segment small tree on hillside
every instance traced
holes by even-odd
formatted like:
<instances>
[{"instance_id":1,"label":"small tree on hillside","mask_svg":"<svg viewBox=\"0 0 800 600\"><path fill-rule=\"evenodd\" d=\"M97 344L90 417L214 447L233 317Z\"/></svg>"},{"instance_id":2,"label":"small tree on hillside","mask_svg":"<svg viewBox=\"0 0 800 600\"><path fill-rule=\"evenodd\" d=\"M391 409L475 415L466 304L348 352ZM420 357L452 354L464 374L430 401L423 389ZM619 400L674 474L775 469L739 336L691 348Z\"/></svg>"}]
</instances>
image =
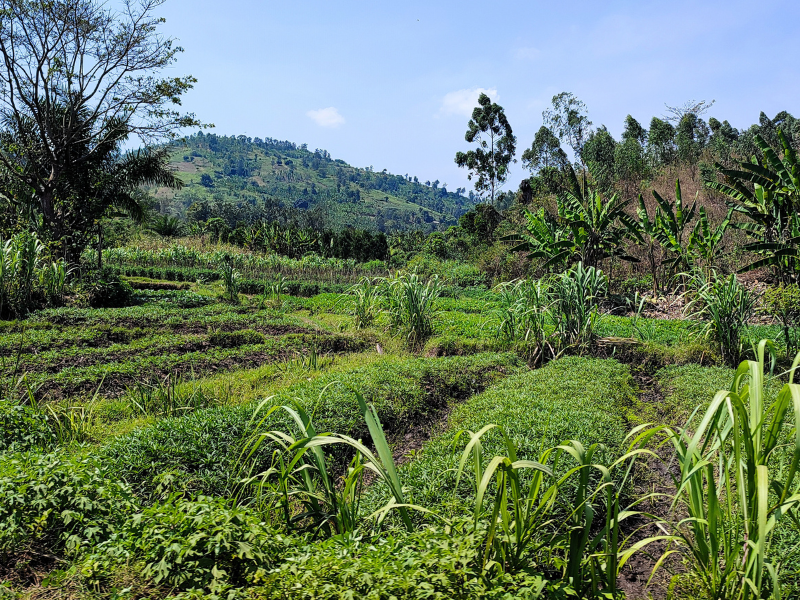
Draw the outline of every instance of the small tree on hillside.
<instances>
[{"instance_id":1,"label":"small tree on hillside","mask_svg":"<svg viewBox=\"0 0 800 600\"><path fill-rule=\"evenodd\" d=\"M465 138L468 143L477 142L479 148L465 152L456 152L455 163L460 167L467 167L470 171L468 178L476 177L475 190L482 196L488 194L491 204L494 204L497 193L507 179L511 162L517 162L513 159L516 147L516 138L501 106L495 103L485 94L481 94L478 100L479 106L474 109Z\"/></svg>"}]
</instances>

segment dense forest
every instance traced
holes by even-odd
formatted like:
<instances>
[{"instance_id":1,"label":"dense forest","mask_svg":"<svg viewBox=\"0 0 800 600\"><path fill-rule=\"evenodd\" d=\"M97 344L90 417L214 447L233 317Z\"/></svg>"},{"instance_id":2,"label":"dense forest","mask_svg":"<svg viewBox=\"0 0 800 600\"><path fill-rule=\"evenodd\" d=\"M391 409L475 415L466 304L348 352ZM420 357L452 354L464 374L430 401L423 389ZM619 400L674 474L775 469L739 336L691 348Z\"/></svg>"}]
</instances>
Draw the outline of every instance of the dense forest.
<instances>
[{"instance_id":1,"label":"dense forest","mask_svg":"<svg viewBox=\"0 0 800 600\"><path fill-rule=\"evenodd\" d=\"M306 146L267 138L205 134L201 131L188 137L171 150L170 165L185 183L183 189L153 188L160 212L186 218L189 222L220 218L232 229L242 225L265 221L298 226L338 230L346 226L375 231L415 230L432 231L452 225L474 202L474 195L466 196L463 188L452 191L439 181L420 182L416 177L353 167L322 149L309 150Z\"/></svg>"}]
</instances>

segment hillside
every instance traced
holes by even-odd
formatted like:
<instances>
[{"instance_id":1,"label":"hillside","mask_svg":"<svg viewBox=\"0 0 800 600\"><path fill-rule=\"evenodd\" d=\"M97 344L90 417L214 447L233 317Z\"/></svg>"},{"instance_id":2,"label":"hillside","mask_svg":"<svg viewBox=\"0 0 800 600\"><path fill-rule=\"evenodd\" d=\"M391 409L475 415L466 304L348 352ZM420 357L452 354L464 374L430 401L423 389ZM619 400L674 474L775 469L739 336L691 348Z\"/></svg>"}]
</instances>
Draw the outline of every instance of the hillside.
<instances>
[{"instance_id":1,"label":"hillside","mask_svg":"<svg viewBox=\"0 0 800 600\"><path fill-rule=\"evenodd\" d=\"M160 211L184 216L190 220L222 217L231 226L265 220L292 221L305 225L337 229L345 226L384 231L419 229L430 231L445 228L456 223L459 216L472 207L473 201L459 193L449 192L436 181L421 183L417 178L353 167L342 160L334 159L324 150L309 151L305 144L299 146L291 142L257 138L219 136L200 132L176 146L170 157L170 164L179 174L186 186L178 191L162 188L150 190L158 200Z\"/></svg>"}]
</instances>

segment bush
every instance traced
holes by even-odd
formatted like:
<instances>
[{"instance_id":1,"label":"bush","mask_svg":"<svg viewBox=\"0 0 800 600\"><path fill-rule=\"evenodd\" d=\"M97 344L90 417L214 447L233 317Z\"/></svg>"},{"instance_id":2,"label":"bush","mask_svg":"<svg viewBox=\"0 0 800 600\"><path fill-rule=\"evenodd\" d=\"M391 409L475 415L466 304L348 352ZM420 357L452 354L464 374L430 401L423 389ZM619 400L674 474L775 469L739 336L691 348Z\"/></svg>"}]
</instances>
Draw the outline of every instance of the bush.
<instances>
[{"instance_id":1,"label":"bush","mask_svg":"<svg viewBox=\"0 0 800 600\"><path fill-rule=\"evenodd\" d=\"M56 440L45 415L29 406L0 400L0 452L22 452L34 449L46 449L52 446Z\"/></svg>"},{"instance_id":2,"label":"bush","mask_svg":"<svg viewBox=\"0 0 800 600\"><path fill-rule=\"evenodd\" d=\"M269 575L263 586L252 591L255 597L267 600L282 600L290 597L298 600L360 598L371 600L387 599L416 600L517 599L560 598L569 596L566 584L548 582L543 575L533 571L514 575L488 576L480 569L481 546L486 530L474 530L472 524L459 521L451 531L438 527L426 528L412 534L389 535L374 544L357 541L328 540L318 544L300 547Z\"/></svg>"},{"instance_id":3,"label":"bush","mask_svg":"<svg viewBox=\"0 0 800 600\"><path fill-rule=\"evenodd\" d=\"M84 273L79 286L79 293L84 296L88 305L93 308L111 308L128 306L132 303L134 291L131 286L112 270L104 269L100 271L94 270Z\"/></svg>"},{"instance_id":4,"label":"bush","mask_svg":"<svg viewBox=\"0 0 800 600\"><path fill-rule=\"evenodd\" d=\"M798 334L798 327L800 327L800 287L795 284L767 289L764 294L762 312L772 317L781 324L785 343L787 348L787 354L791 359L800 347L800 340Z\"/></svg>"},{"instance_id":5,"label":"bush","mask_svg":"<svg viewBox=\"0 0 800 600\"><path fill-rule=\"evenodd\" d=\"M266 337L262 334L251 329L235 331L228 332L218 331L210 334L208 338L209 343L213 346L227 348L233 348L248 345L262 344L266 342Z\"/></svg>"},{"instance_id":6,"label":"bush","mask_svg":"<svg viewBox=\"0 0 800 600\"><path fill-rule=\"evenodd\" d=\"M114 538L98 546L83 563L82 573L96 581L109 576L118 565L134 560L141 566L141 576L158 584L182 590L201 590L219 593L230 587L239 587L254 583L263 577L285 550L287 543L284 538L267 528L257 515L243 508L231 507L228 501L201 496L195 500L174 497L150 507L128 519Z\"/></svg>"},{"instance_id":7,"label":"bush","mask_svg":"<svg viewBox=\"0 0 800 600\"><path fill-rule=\"evenodd\" d=\"M29 453L6 455L0 466L0 553L18 552L34 544L56 552L64 548L70 552L76 552L82 548L106 540L135 508L132 494L128 486L111 478L99 462L87 457L69 457L56 454L45 455Z\"/></svg>"}]
</instances>

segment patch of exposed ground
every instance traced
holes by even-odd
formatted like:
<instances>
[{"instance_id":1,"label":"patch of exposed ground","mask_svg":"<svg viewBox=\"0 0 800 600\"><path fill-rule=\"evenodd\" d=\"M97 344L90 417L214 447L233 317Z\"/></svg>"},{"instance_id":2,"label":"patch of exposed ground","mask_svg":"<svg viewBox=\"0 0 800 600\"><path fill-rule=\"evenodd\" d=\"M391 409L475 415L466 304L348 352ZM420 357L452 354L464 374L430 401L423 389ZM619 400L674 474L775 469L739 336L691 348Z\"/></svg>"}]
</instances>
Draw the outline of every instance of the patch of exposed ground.
<instances>
[{"instance_id":1,"label":"patch of exposed ground","mask_svg":"<svg viewBox=\"0 0 800 600\"><path fill-rule=\"evenodd\" d=\"M629 546L649 537L664 535L668 531L657 521L674 522L675 516L671 508L672 498L675 492L674 478L679 477L680 472L670 445L664 445L655 451L659 458L649 456L640 462L634 481L633 497L640 498L651 494L650 499L637 505L636 510L654 515L658 520L649 517L639 516L626 520L624 525L625 535L631 536L626 545ZM667 598L669 585L673 574L681 569L681 564L676 554L670 555L654 575L653 570L658 561L671 548L664 542L654 542L633 555L623 568L618 584L625 593L627 600L661 600ZM658 414L664 401L664 393L657 381L649 375L637 374L635 378L639 388L639 400Z\"/></svg>"}]
</instances>

